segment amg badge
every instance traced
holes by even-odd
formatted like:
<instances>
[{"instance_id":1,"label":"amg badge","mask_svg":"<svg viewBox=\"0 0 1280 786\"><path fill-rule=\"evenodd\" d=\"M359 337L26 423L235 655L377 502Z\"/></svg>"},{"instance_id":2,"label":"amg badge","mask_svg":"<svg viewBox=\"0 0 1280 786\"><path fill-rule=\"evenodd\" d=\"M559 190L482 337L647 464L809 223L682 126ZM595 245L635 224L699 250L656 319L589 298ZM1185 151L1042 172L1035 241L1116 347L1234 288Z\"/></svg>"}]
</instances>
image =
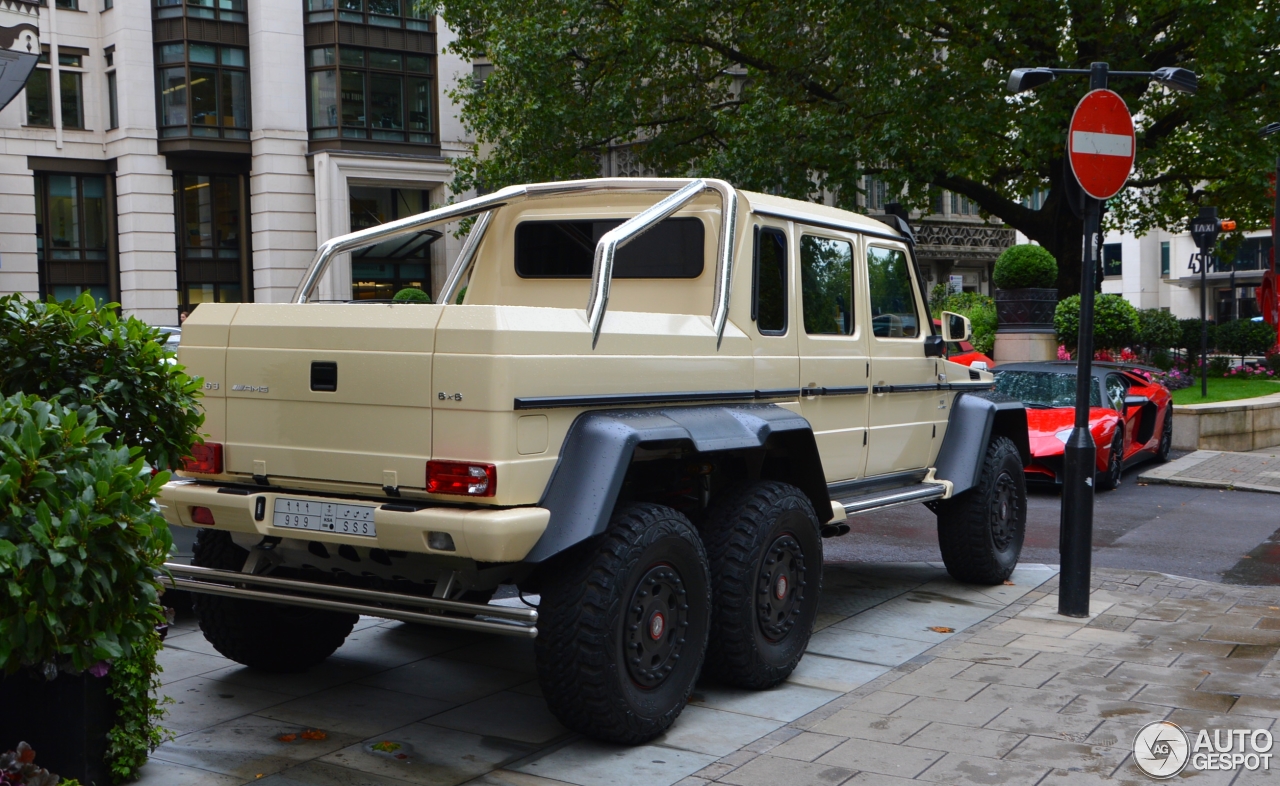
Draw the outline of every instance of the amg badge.
<instances>
[{"instance_id":1,"label":"amg badge","mask_svg":"<svg viewBox=\"0 0 1280 786\"><path fill-rule=\"evenodd\" d=\"M237 384L232 386L232 391L244 392L265 393L269 392L269 386L258 386Z\"/></svg>"}]
</instances>

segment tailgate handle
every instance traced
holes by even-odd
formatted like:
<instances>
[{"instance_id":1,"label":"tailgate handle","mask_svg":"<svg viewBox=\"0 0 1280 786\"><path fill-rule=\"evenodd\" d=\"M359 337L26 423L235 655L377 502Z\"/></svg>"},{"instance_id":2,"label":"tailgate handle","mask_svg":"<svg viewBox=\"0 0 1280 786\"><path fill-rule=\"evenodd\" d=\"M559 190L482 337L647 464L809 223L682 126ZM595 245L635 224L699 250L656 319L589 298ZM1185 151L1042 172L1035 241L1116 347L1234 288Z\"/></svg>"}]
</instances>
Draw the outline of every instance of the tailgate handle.
<instances>
[{"instance_id":1,"label":"tailgate handle","mask_svg":"<svg viewBox=\"0 0 1280 786\"><path fill-rule=\"evenodd\" d=\"M310 389L314 391L333 392L337 390L337 367L336 362L322 361L313 361L311 365L310 378Z\"/></svg>"}]
</instances>

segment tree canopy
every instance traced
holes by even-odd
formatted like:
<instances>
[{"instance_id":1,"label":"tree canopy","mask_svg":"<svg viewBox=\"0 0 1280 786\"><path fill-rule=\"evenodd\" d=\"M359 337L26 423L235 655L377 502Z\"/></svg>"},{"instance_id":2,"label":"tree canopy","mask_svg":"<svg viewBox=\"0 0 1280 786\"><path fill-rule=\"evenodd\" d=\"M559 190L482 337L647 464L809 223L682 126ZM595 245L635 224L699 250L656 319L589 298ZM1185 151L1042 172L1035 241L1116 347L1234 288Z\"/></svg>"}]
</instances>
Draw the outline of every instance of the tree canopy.
<instances>
[{"instance_id":1,"label":"tree canopy","mask_svg":"<svg viewBox=\"0 0 1280 786\"><path fill-rule=\"evenodd\" d=\"M1033 93L1011 96L1004 87L1011 68L1039 66L1082 68L1103 60L1115 71L1182 66L1200 75L1199 95L1176 94L1138 77L1111 79L1137 120L1137 162L1129 189L1109 202L1108 225L1144 232L1154 227L1176 228L1203 204L1215 204L1244 228L1262 226L1270 214L1266 181L1280 146L1257 137L1257 128L1280 117L1276 107L1280 0L934 0L930 2L779 0L661 2L657 0L418 0L434 3L459 36L452 49L467 58L488 58L495 68L483 85L465 85L456 92L464 122L478 140L474 152L460 161L455 188L599 175L601 155L612 146L633 145L639 163L656 174L720 176L740 186L806 199L833 192L838 205L851 209L870 174L906 191L905 203L924 208L939 188L958 193L1052 251L1059 262L1059 290L1078 292L1081 222L1068 210L1064 188L1064 133L1074 106L1088 88L1087 77L1063 77ZM1037 189L1047 193L1039 210L1022 204Z\"/></svg>"}]
</instances>

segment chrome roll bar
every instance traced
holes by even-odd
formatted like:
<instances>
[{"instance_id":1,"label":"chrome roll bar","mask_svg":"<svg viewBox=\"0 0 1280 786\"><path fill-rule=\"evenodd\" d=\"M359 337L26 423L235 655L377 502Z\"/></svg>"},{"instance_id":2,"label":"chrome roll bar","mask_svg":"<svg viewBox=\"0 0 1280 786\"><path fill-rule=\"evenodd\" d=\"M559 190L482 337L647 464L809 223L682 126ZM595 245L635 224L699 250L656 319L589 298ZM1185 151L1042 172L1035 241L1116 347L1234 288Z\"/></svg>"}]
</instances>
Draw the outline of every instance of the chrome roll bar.
<instances>
[{"instance_id":1,"label":"chrome roll bar","mask_svg":"<svg viewBox=\"0 0 1280 786\"><path fill-rule=\"evenodd\" d=\"M607 307L616 251L666 218L707 190L716 192L720 196L722 217L718 242L713 302L711 318L719 349L728 317L738 202L736 191L724 181L705 179L604 178L591 180L512 186L487 195L331 239L321 244L306 274L294 293L293 303L307 303L334 256L421 231L425 228L479 215L441 290L441 303L451 303L460 284L474 264L476 254L495 209L530 199L596 191L629 192L675 191L675 193L604 235L595 249L591 287L587 307L588 324L592 332L592 347L596 345Z\"/></svg>"}]
</instances>

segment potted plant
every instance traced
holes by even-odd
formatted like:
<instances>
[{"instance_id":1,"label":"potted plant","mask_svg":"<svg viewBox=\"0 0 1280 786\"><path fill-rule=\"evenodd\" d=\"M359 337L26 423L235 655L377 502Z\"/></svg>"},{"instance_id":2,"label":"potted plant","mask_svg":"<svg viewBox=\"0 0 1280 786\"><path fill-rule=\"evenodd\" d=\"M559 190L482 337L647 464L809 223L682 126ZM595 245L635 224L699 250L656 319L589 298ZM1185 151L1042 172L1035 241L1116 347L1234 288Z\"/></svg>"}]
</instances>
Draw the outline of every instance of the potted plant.
<instances>
[{"instance_id":1,"label":"potted plant","mask_svg":"<svg viewBox=\"0 0 1280 786\"><path fill-rule=\"evenodd\" d=\"M1054 313L1057 303L1057 264L1051 253L1039 245L1023 244L1010 247L1001 254L994 267L992 279L996 288L995 297L999 332L1037 332L1052 333L1054 329Z\"/></svg>"},{"instance_id":2,"label":"potted plant","mask_svg":"<svg viewBox=\"0 0 1280 786\"><path fill-rule=\"evenodd\" d=\"M160 604L160 571L171 544L168 527L152 500L169 475L164 469L189 453L203 418L196 400L199 381L188 378L165 351L158 331L135 319L119 319L113 303L99 308L87 295L74 302L35 302L19 296L0 297L0 706L22 710L0 713L0 751L25 742L40 753L42 767L90 786L106 786L132 779L162 737L155 690L163 610Z\"/></svg>"}]
</instances>

